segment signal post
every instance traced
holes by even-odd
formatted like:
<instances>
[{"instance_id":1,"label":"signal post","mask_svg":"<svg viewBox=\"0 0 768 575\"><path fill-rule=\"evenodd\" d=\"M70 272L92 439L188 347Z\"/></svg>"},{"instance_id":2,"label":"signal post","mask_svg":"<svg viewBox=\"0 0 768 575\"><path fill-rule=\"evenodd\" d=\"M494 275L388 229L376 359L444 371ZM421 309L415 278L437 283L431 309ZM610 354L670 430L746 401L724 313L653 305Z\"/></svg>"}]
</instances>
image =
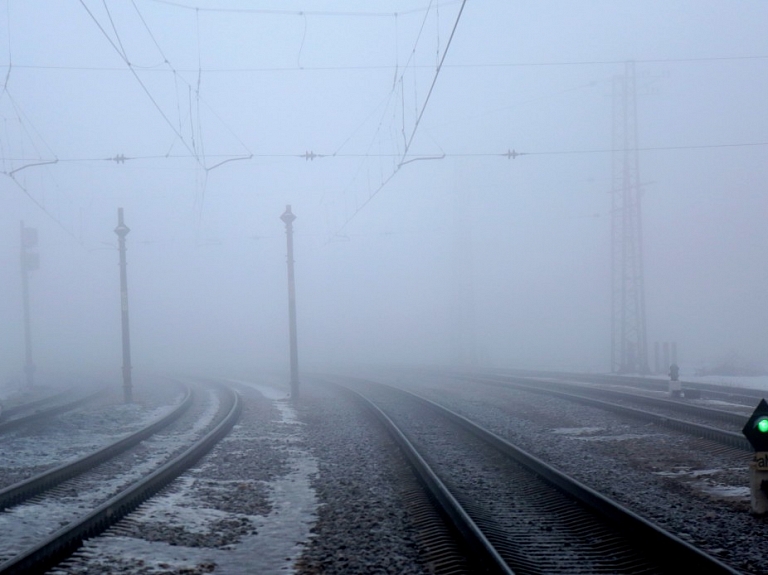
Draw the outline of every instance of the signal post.
<instances>
[{"instance_id":1,"label":"signal post","mask_svg":"<svg viewBox=\"0 0 768 575\"><path fill-rule=\"evenodd\" d=\"M741 431L755 450L754 458L749 465L751 512L756 515L763 515L768 514L768 403L763 398Z\"/></svg>"}]
</instances>

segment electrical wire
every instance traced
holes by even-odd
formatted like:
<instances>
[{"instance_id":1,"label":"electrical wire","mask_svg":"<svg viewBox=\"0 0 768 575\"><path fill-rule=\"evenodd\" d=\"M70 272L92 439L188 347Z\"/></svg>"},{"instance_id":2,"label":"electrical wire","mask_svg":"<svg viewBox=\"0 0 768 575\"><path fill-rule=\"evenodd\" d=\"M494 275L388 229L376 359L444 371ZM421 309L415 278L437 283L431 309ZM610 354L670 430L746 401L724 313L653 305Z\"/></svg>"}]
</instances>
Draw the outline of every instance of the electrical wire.
<instances>
[{"instance_id":1,"label":"electrical wire","mask_svg":"<svg viewBox=\"0 0 768 575\"><path fill-rule=\"evenodd\" d=\"M397 63L376 65L312 66L243 67L233 68L202 68L203 73L252 73L275 72L362 71L398 69ZM624 65L627 60L588 60L536 62L488 62L443 64L443 68L455 70L466 69L493 68L564 67L571 66ZM748 55L744 56L723 56L679 58L632 59L635 64L687 64L768 60L768 55ZM12 66L17 69L108 72L123 72L125 68L105 66L80 66L66 65L20 64L16 63ZM159 68L168 62L164 62L153 67L145 67L133 66L147 72L168 72ZM433 64L411 64L410 69L435 69ZM196 73L199 68L173 68L176 72Z\"/></svg>"},{"instance_id":2,"label":"electrical wire","mask_svg":"<svg viewBox=\"0 0 768 575\"><path fill-rule=\"evenodd\" d=\"M398 78L396 70L393 84L386 98L386 105L383 110L381 117L369 143L367 151L371 149L381 134L387 112L399 85L401 92L401 101L404 93L403 84L404 76L408 69L413 58L421 38L426 22L434 0L430 0L412 49L407 60L402 72ZM366 159L374 156L364 156L353 176L346 188L342 193L345 199L346 205L346 195L361 172ZM405 117L404 100L401 104L403 130L403 138L405 141ZM337 152L347 143L352 136L350 135L337 150ZM399 61L399 56L396 52L395 57L397 69ZM392 138L393 141L397 142L396 138ZM313 152L310 157L315 157ZM395 110L393 107L393 118ZM397 23L397 16L394 21ZM381 177L384 181L383 173ZM324 200L325 195L320 201Z\"/></svg>"},{"instance_id":3,"label":"electrical wire","mask_svg":"<svg viewBox=\"0 0 768 575\"><path fill-rule=\"evenodd\" d=\"M102 0L103 4L111 25L117 41L120 47L120 51L123 57L123 59L127 61L128 59L126 51L123 45L119 34L116 27L110 11L107 5L106 0Z\"/></svg>"},{"instance_id":4,"label":"electrical wire","mask_svg":"<svg viewBox=\"0 0 768 575\"><path fill-rule=\"evenodd\" d=\"M43 204L36 199L23 184L16 179L12 173L4 173L28 198L37 207L44 213L68 235L72 237L80 246L84 248L82 241L68 228L46 208ZM54 162L45 162L48 163L56 163Z\"/></svg>"},{"instance_id":5,"label":"electrical wire","mask_svg":"<svg viewBox=\"0 0 768 575\"><path fill-rule=\"evenodd\" d=\"M423 12L429 10L424 8L416 8L409 10L394 12L329 11L307 11L289 10L246 8L220 8L200 7L196 5L191 5L169 0L151 0L157 3L171 6L182 9L191 10L197 10L205 12L226 13L255 14L263 15L302 16L305 14L313 16L340 17L349 17L388 18L396 14L404 15ZM450 0L442 3L448 5L457 3L461 0Z\"/></svg>"},{"instance_id":6,"label":"electrical wire","mask_svg":"<svg viewBox=\"0 0 768 575\"><path fill-rule=\"evenodd\" d=\"M133 6L143 25L163 59L163 63L174 75L174 84L180 79L191 91L192 86L185 79L179 75L179 72L197 72L196 98L198 122L198 131L202 141L202 123L200 117L200 104L202 103L207 109L238 142L248 154L244 156L229 155L230 161L236 161L253 157L248 147L242 140L211 106L202 97L200 92L202 73L210 71L202 67L200 39L199 10L196 13L197 46L198 66L196 70L179 69L173 66L160 46L156 38L136 4L135 0L131 0ZM177 96L177 109L179 117L179 134L181 131L181 121L180 102ZM227 162L226 161L204 168L209 171L218 167ZM203 159L205 164L205 153L203 147ZM166 70L154 70L164 72Z\"/></svg>"},{"instance_id":7,"label":"electrical wire","mask_svg":"<svg viewBox=\"0 0 768 575\"><path fill-rule=\"evenodd\" d=\"M442 57L433 77L429 90L414 125L410 136L406 144L398 163L392 172L368 197L343 223L334 235L340 235L354 218L379 194L394 177L406 163L411 163L406 161L410 147L417 132L419 125L430 99L456 31L466 4L466 0L462 0L462 2L444 51ZM441 159L445 157L445 153L443 156L438 158L431 158L423 157L420 159ZM416 161L415 157L412 161Z\"/></svg>"},{"instance_id":8,"label":"electrical wire","mask_svg":"<svg viewBox=\"0 0 768 575\"><path fill-rule=\"evenodd\" d=\"M403 160L406 158L412 142L415 136L424 113L428 104L441 71L444 62L453 39L467 1L463 0L446 46L439 64L434 75L433 79L426 97L423 103L421 110L415 123L410 137L403 154Z\"/></svg>"},{"instance_id":9,"label":"electrical wire","mask_svg":"<svg viewBox=\"0 0 768 575\"><path fill-rule=\"evenodd\" d=\"M621 152L651 152L763 147L768 146L768 141L720 143L710 144L694 144L671 146L643 146L635 148L604 148L516 151L511 149L504 152L444 152L438 156L417 155L407 162L469 157L482 158L502 158L513 159L522 156L588 155ZM320 154L312 152L296 153L254 153L248 156L234 157L228 154L208 155L209 158L224 158L209 169L230 162L257 159L291 158L305 160L343 158L387 158L398 159L402 158L402 152L384 153L386 152L372 153L368 151L359 153L342 153ZM40 164L52 164L110 162L118 164L134 161L195 159L195 155L176 154L133 156L125 156L121 154L112 157L58 158L48 161L42 161L38 158L18 157L0 157L1 162L40 162ZM22 166L22 170L28 166Z\"/></svg>"},{"instance_id":10,"label":"electrical wire","mask_svg":"<svg viewBox=\"0 0 768 575\"><path fill-rule=\"evenodd\" d=\"M185 148L195 157L197 162L201 167L205 168L198 154L189 145L159 104L140 77L132 65L126 54L123 54L111 38L98 20L85 3L84 0L79 0L81 4L96 25L127 66L129 70L134 77L153 105L160 114L166 123L181 141Z\"/></svg>"},{"instance_id":11,"label":"electrical wire","mask_svg":"<svg viewBox=\"0 0 768 575\"><path fill-rule=\"evenodd\" d=\"M2 94L1 95L7 93L8 84L10 79L11 71L13 67L11 36L10 4L10 2L7 2L6 5L8 28L8 69L4 81Z\"/></svg>"}]
</instances>

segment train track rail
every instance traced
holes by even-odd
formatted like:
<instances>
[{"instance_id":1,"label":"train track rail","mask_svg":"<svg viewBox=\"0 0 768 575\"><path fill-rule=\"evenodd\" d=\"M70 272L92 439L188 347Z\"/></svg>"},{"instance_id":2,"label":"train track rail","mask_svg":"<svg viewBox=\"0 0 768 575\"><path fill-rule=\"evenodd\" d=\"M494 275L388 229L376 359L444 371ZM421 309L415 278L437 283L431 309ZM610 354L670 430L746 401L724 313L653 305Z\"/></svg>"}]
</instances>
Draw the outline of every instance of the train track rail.
<instances>
[{"instance_id":1,"label":"train track rail","mask_svg":"<svg viewBox=\"0 0 768 575\"><path fill-rule=\"evenodd\" d=\"M445 517L477 566L478 571L500 573L661 573L676 572L736 573L731 568L573 479L466 418L421 396L381 384L345 378L340 382L359 398L387 427ZM472 447L457 447L466 440Z\"/></svg>"},{"instance_id":2,"label":"train track rail","mask_svg":"<svg viewBox=\"0 0 768 575\"><path fill-rule=\"evenodd\" d=\"M8 405L3 405L2 413L0 411L0 422L11 418L15 418L26 412L31 412L44 406L52 402L61 400L71 394L70 390L57 393L20 403L15 403Z\"/></svg>"},{"instance_id":3,"label":"train track rail","mask_svg":"<svg viewBox=\"0 0 768 575\"><path fill-rule=\"evenodd\" d=\"M0 563L0 574L41 573L57 564L78 549L84 540L98 535L113 525L168 484L196 462L230 431L237 421L242 409L240 397L234 390L221 386L219 390L219 405L216 416L205 431L188 446L170 460L154 468L98 505L89 512L56 531L33 543Z\"/></svg>"},{"instance_id":4,"label":"train track rail","mask_svg":"<svg viewBox=\"0 0 768 575\"><path fill-rule=\"evenodd\" d=\"M650 390L666 392L669 387L669 381L664 379L625 375L597 374L523 370L505 370L504 372L471 374L466 372L462 375L474 375L496 377L537 377L555 379L567 379L586 383L616 386L633 387L645 390ZM754 406L767 394L764 390L740 386L688 381L680 380L682 391L690 390L695 391L710 399L720 399L728 401L737 401L747 406Z\"/></svg>"},{"instance_id":5,"label":"train track rail","mask_svg":"<svg viewBox=\"0 0 768 575\"><path fill-rule=\"evenodd\" d=\"M192 390L186 385L184 397L173 410L137 431L89 454L57 466L49 470L9 486L0 490L0 512L42 493L122 453L166 427L176 420L191 406L193 399Z\"/></svg>"},{"instance_id":6,"label":"train track rail","mask_svg":"<svg viewBox=\"0 0 768 575\"><path fill-rule=\"evenodd\" d=\"M751 412L751 408L747 406L736 405L731 409L718 409L695 403L671 398L658 392L651 392L652 394L642 391L635 393L608 388L550 378L518 377L494 377L484 376L476 380L490 383L507 384L558 390L581 395L597 397L609 397L635 404L642 404L678 412L691 414L700 419L720 421L738 426L742 426Z\"/></svg>"},{"instance_id":7,"label":"train track rail","mask_svg":"<svg viewBox=\"0 0 768 575\"><path fill-rule=\"evenodd\" d=\"M549 395L657 424L700 437L731 447L749 452L754 450L740 431L722 429L711 425L682 419L663 413L654 412L596 398L595 395L606 395L636 403L643 403L668 410L694 415L702 421L714 419L727 422L738 430L746 423L749 416L685 403L609 390L579 387L552 380L525 378L487 378L473 377L471 381L492 385L520 389L528 392Z\"/></svg>"},{"instance_id":8,"label":"train track rail","mask_svg":"<svg viewBox=\"0 0 768 575\"><path fill-rule=\"evenodd\" d=\"M63 402L59 401L67 394L60 394L54 397L39 400L4 410L2 419L0 419L0 434L12 431L28 425L33 425L46 421L50 418L65 412L80 408L104 395L106 391L99 391L83 395L79 395L76 399ZM55 405L47 405L53 401Z\"/></svg>"}]
</instances>

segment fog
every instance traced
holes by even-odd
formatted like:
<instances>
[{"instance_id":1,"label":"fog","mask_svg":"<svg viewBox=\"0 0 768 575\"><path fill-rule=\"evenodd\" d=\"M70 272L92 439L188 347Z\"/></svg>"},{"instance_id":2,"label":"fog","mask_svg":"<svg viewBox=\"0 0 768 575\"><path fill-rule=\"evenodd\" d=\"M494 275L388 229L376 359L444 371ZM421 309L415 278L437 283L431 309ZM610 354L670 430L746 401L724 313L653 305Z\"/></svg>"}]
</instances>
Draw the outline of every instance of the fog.
<instances>
[{"instance_id":1,"label":"fog","mask_svg":"<svg viewBox=\"0 0 768 575\"><path fill-rule=\"evenodd\" d=\"M299 360L303 370L354 364L441 364L609 371L611 347L611 227L613 80L635 62L648 344L674 340L684 369L717 364L730 356L765 367L768 331L768 4L764 0L708 1L589 0L387 2L180 0L4 2L0 3L0 58L2 78L0 142L0 384L21 379L24 354L19 248L20 222L39 231L40 269L30 273L31 323L37 378L46 379L62 372L97 373L118 381L121 366L117 207L125 210L132 351L134 369L248 374L262 368L288 369L288 317L285 228L279 217L290 203L294 214Z\"/></svg>"}]
</instances>

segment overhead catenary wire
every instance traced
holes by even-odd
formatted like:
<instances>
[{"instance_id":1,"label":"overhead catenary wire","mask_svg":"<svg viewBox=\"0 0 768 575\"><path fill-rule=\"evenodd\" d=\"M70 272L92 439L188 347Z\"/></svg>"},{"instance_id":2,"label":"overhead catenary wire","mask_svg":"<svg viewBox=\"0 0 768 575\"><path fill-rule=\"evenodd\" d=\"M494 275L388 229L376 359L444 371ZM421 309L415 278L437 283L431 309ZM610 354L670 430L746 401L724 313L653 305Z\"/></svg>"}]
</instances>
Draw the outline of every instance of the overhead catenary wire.
<instances>
[{"instance_id":1,"label":"overhead catenary wire","mask_svg":"<svg viewBox=\"0 0 768 575\"><path fill-rule=\"evenodd\" d=\"M304 153L265 153L243 155L243 156L226 155L208 155L207 157L211 160L211 165L204 168L210 170L233 161L258 159L258 158L294 158L308 160L333 158L390 158L400 160L395 168L398 171L403 166L413 162L453 157L495 157L513 159L518 156L552 156L565 154L594 154L614 151L609 149L529 150L530 151L514 152L512 157L509 150L506 153L497 151L446 152L440 156L415 154L409 144L413 141L413 135L418 128L418 123L426 108L426 100L410 138L406 141L407 127L404 122L402 127L402 140L398 141L399 144L397 152L390 154L379 152L379 153L342 153L341 151L350 139L348 137L334 153L306 151ZM136 162L153 159L153 158L172 160L172 159L188 159L189 157L198 161L201 157L205 165L205 151L201 141L194 141L189 155L180 154L168 154L166 156L152 156L133 155L128 157L122 155L111 157L101 157L101 158L70 158L70 159L61 159L60 162L88 162L88 161L113 162L117 164L126 164L126 160ZM445 62L445 53L443 54L443 62L438 64L441 68L452 68L452 69L473 68L473 67L491 67L494 68L499 66L560 66L560 65L595 65L595 64L611 64L620 62L611 60L590 61L590 62L449 64ZM654 150L685 150L685 149L733 148L733 147L753 147L767 145L764 142L687 145L687 146L658 146L641 148L641 151L654 151ZM686 58L686 59L653 59L653 60L636 60L637 62L715 62L715 61L765 60L766 56L742 56L742 57ZM299 68L265 68L265 69L249 68L249 69L223 69L203 68L199 57L199 44L198 44L198 65L196 69L189 69L198 73L198 89L196 94L199 99L200 80L202 73L251 71L297 71ZM318 70L372 69L372 68L393 68L393 66L368 67L368 66L348 67L349 66L301 68L301 71ZM167 64L175 74L174 81L180 77L176 74L180 69L174 69L163 55L165 62L159 65L163 67L163 70L149 69L152 71L168 72L164 69ZM433 65L410 64L410 69L433 69ZM202 127L200 122L200 104L198 100L197 117L198 118L197 132L201 137ZM110 13L110 21L115 32L116 42L122 48L117 29ZM191 117L189 123L185 122L185 127L183 131L180 126L176 134L184 133L186 138L189 139L189 133L186 132L187 126L191 126ZM31 164L17 169L24 169L55 162L44 162L39 164ZM8 74L10 74L11 60L9 51ZM159 47L154 37L147 27L150 36L152 36L153 42ZM195 10L199 14L200 7L186 7ZM373 192L373 196L381 191L381 187ZM396 75L398 71L398 63L394 67ZM116 161L115 158L122 156L122 161ZM194 138L195 128L192 127L192 137ZM39 158L29 158L29 161L39 160ZM113 68L125 72L125 68ZM366 200L366 205L372 199L370 197ZM159 2L159 3L174 4L173 2ZM117 50L125 54L125 49ZM131 64L130 66L135 68L141 67ZM68 69L67 67L58 67L53 68ZM109 30L109 25L105 23L106 29ZM311 12L303 12L302 14L312 14ZM146 79L146 75L142 72L142 77ZM385 166L389 165L386 162L381 162ZM179 108L179 116L181 116L181 108ZM123 26L120 29L125 34ZM433 88L436 78L433 78ZM173 111L172 110L170 116L172 119ZM439 53L439 40L437 53ZM105 68L99 68L99 70L105 70ZM121 23L118 18L117 24ZM519 149L525 150L524 146ZM104 22L104 17L100 19ZM386 145L382 147L386 150ZM191 114L191 105L190 105L190 114ZM403 151L403 145L406 149ZM389 181L387 178L385 184ZM171 136L167 135L170 140ZM297 65L301 63L297 61ZM15 63L12 64L17 67ZM7 86L7 78L6 79Z\"/></svg>"},{"instance_id":2,"label":"overhead catenary wire","mask_svg":"<svg viewBox=\"0 0 768 575\"><path fill-rule=\"evenodd\" d=\"M11 42L10 15L10 2L6 2L6 11L8 26L7 42L8 46L8 70L7 70L3 85L3 91L1 95L7 92L8 84L10 79L11 71L13 67L12 46Z\"/></svg>"},{"instance_id":3,"label":"overhead catenary wire","mask_svg":"<svg viewBox=\"0 0 768 575\"><path fill-rule=\"evenodd\" d=\"M438 155L414 155L412 160L431 160L449 158L484 157L514 159L521 156L547 156L603 154L626 151L651 152L763 147L768 146L768 141L750 142L645 146L634 148L600 148L537 150L517 151L511 148L506 151L456 152L445 152ZM339 158L391 158L398 159L402 157L401 153L370 152L350 153L337 152L325 154L306 151L302 153L281 153L277 152L255 153L248 157L233 157L227 154L208 155L209 158L224 158L212 167L234 161L265 159L290 158L308 161ZM55 158L55 160L42 162L44 164L53 164L110 162L123 165L128 162L156 160L180 160L193 159L197 156L180 154L126 156L120 154L110 157ZM0 157L0 161L15 162L34 162L40 159L29 157L9 157Z\"/></svg>"},{"instance_id":4,"label":"overhead catenary wire","mask_svg":"<svg viewBox=\"0 0 768 575\"><path fill-rule=\"evenodd\" d=\"M110 11L107 5L106 0L102 0L104 7L111 25L113 31L115 35L115 38L120 47L120 53L127 62L128 58L125 48L122 43L122 41L118 32Z\"/></svg>"},{"instance_id":5,"label":"overhead catenary wire","mask_svg":"<svg viewBox=\"0 0 768 575\"><path fill-rule=\"evenodd\" d=\"M81 240L58 218L46 208L44 204L32 195L29 190L15 175L28 168L44 166L55 164L59 161L50 146L26 115L9 90L8 83L10 77L11 63L11 47L9 43L9 68L5 81L2 93L10 103L19 125L37 154L37 157L18 160L3 159L4 166L15 161L24 161L23 165L14 168L10 166L1 173L9 178L13 183L31 202L68 235L75 239L80 246L84 247ZM30 128L52 155L52 159L46 159L37 147L35 139L30 132ZM10 29L9 31L9 41L10 43Z\"/></svg>"},{"instance_id":6,"label":"overhead catenary wire","mask_svg":"<svg viewBox=\"0 0 768 575\"><path fill-rule=\"evenodd\" d=\"M203 73L246 73L291 72L356 71L393 70L397 72L399 68L397 64L361 64L355 65L276 66L233 67L210 67L202 68ZM486 62L444 63L442 67L446 69L514 68L559 67L597 66L602 65L624 65L627 59L598 59L596 60L574 60L511 62ZM735 56L711 56L680 58L635 58L631 60L637 64L690 64L728 62L761 61L768 60L768 55L737 55ZM126 68L111 66L62 65L44 64L21 64L17 62L12 65L14 69L109 72L124 72ZM164 73L168 71L162 68L166 62L151 66L133 66L147 72ZM410 64L410 69L435 69L435 64ZM178 73L195 73L199 68L173 68Z\"/></svg>"},{"instance_id":7,"label":"overhead catenary wire","mask_svg":"<svg viewBox=\"0 0 768 575\"><path fill-rule=\"evenodd\" d=\"M197 72L196 98L198 121L198 132L202 133L202 126L200 118L200 104L205 105L209 112L213 114L229 133L234 137L248 154L240 156L234 155L227 156L233 161L244 159L248 159L252 156L249 149L241 139L211 106L209 106L201 96L200 91L203 73L210 71L202 67L202 61L200 39L200 32L199 11L196 12L197 52L198 66L195 70L179 69L172 65L159 43L143 15L136 4L135 0L131 0L133 6L146 31L163 59L161 66L166 66L173 73L175 86L180 79L191 91L192 85L180 76L180 72ZM181 132L181 119L180 102L177 96L177 110L179 118L179 132ZM213 166L205 168L209 171L227 162L219 162ZM166 72L169 70L152 70Z\"/></svg>"},{"instance_id":8,"label":"overhead catenary wire","mask_svg":"<svg viewBox=\"0 0 768 575\"><path fill-rule=\"evenodd\" d=\"M309 15L314 16L339 17L389 18L396 14L404 15L428 11L428 8L417 8L395 12L334 11L324 10L316 10L312 11L300 10L273 9L251 8L227 8L207 7L170 0L151 0L156 3L170 6L181 9L190 10L196 10L205 12L251 14L264 15L299 16ZM443 5L456 4L462 0L447 0Z\"/></svg>"},{"instance_id":9,"label":"overhead catenary wire","mask_svg":"<svg viewBox=\"0 0 768 575\"><path fill-rule=\"evenodd\" d=\"M395 96L399 85L400 89L402 122L402 134L404 142L405 140L405 114L404 91L404 78L406 73L409 69L419 44L434 0L430 0L429 4L423 18L412 48L398 78L397 71L399 68L399 51L396 49L395 57L396 69L393 83L386 98L386 102L377 126L368 145L367 151L370 151L377 140L384 124L384 120L389 109L389 105ZM343 193L346 201L346 195L353 183L361 172L366 158L363 155L363 160L358 166L352 179ZM351 135L337 148L337 152L343 148L352 136ZM316 155L307 153L307 156L313 159ZM395 32L397 35L397 25L395 25ZM384 180L383 173L380 179ZM395 110L393 108L393 120ZM397 36L395 40L397 47Z\"/></svg>"},{"instance_id":10,"label":"overhead catenary wire","mask_svg":"<svg viewBox=\"0 0 768 575\"><path fill-rule=\"evenodd\" d=\"M6 174L9 178L23 193L30 201L44 213L59 227L68 235L72 237L80 246L84 248L81 238L78 238L68 227L64 225L62 221L56 217L39 201L30 193L26 186L24 186L11 172ZM46 162L42 164L57 163L55 162Z\"/></svg>"},{"instance_id":11,"label":"overhead catenary wire","mask_svg":"<svg viewBox=\"0 0 768 575\"><path fill-rule=\"evenodd\" d=\"M406 143L401 156L397 164L392 172L368 197L361 205L356 208L353 212L342 224L334 235L340 235L354 218L382 191L406 163L406 159L422 118L426 109L441 71L459 23L467 1L463 0L446 44L442 57L433 77L431 84L415 122L409 138Z\"/></svg>"},{"instance_id":12,"label":"overhead catenary wire","mask_svg":"<svg viewBox=\"0 0 768 575\"><path fill-rule=\"evenodd\" d=\"M83 0L79 0L81 4L96 25L127 66L129 70L156 109L160 114L166 123L177 136L190 153L195 157L197 162L202 166L202 163L199 157L186 141L182 134L178 131L173 123L169 118L137 73L130 61L121 51Z\"/></svg>"},{"instance_id":13,"label":"overhead catenary wire","mask_svg":"<svg viewBox=\"0 0 768 575\"><path fill-rule=\"evenodd\" d=\"M92 12L85 3L84 0L80 0L80 3L102 33L124 62L133 76L166 123L188 151L195 157L197 163L205 170L210 169L205 164L205 158L195 148L195 146L191 146L181 132L174 124L159 104L146 85L142 80L127 55L121 51ZM164 60L163 64L168 66L175 72L168 59L160 48L158 43L138 9L134 2L133 5L139 16L141 20ZM198 70L199 75L202 73L202 69L199 65ZM187 84L192 89L191 85Z\"/></svg>"},{"instance_id":14,"label":"overhead catenary wire","mask_svg":"<svg viewBox=\"0 0 768 575\"><path fill-rule=\"evenodd\" d=\"M7 75L3 91L3 95L7 96L8 100L10 101L19 124L26 134L35 150L38 154L38 158L31 158L23 160L11 160L3 157L3 163L14 161L24 161L24 164L16 168L8 169L1 172L3 175L7 176L22 193L39 209L67 234L72 237L82 246L82 243L69 228L66 227L60 219L55 216L36 198L31 194L28 188L17 179L16 174L21 171L32 167L36 167L54 164L59 162L54 153L54 158L47 160L43 159L27 127L27 122L31 126L42 142L50 149L48 145L33 125L29 121L25 122L22 118L24 114L17 102L16 102L8 89L8 83L9 75ZM9 64L9 74L11 68Z\"/></svg>"},{"instance_id":15,"label":"overhead catenary wire","mask_svg":"<svg viewBox=\"0 0 768 575\"><path fill-rule=\"evenodd\" d=\"M197 81L194 87L181 76L171 63L134 0L131 3L143 26L163 60L161 66L168 68L173 75L177 103L178 127L165 112L140 77L131 62L125 50L119 50L85 3L81 0L81 4L102 33L121 57L136 80L177 138L192 156L203 172L198 174L199 198L196 193L195 203L197 215L196 219L197 229L201 225L203 210L210 171L232 161L251 158L253 154L229 156L213 165L208 165L206 154L201 112L202 56L201 56L199 10L195 10L195 17L197 37ZM189 118L189 143L185 137L181 119L181 107L178 93L179 79L187 86ZM110 13L109 17L118 42L123 47ZM119 163L125 163L126 157L121 154ZM238 137L238 141L247 152L249 150ZM216 113L218 119L224 123ZM231 129L227 126L231 134Z\"/></svg>"},{"instance_id":16,"label":"overhead catenary wire","mask_svg":"<svg viewBox=\"0 0 768 575\"><path fill-rule=\"evenodd\" d=\"M14 64L11 46L10 9L6 2L8 25L8 62L0 98L5 97L10 103L21 128L37 154L37 157L30 157L22 151L21 155L8 153L3 145L3 168L0 174L7 176L33 203L69 235L76 239L82 247L82 241L58 218L54 216L44 203L34 196L27 185L17 177L19 173L28 169L59 164L61 160L30 121L22 119L23 113L9 90L9 83ZM228 155L211 166L206 166L200 114L200 81L202 73L202 64L198 59L197 114L199 147L190 148L182 134L174 125L137 73L135 68L142 68L132 63L121 37L118 26L106 1L102 0L103 6L112 31L112 35L107 31L88 6L81 0L80 3L139 84L155 107L176 136L195 160L205 170L206 180L208 171L232 161L251 158L252 154L242 155ZM160 47L158 42L138 8L132 0L133 6L164 61L175 74L175 81L178 76ZM99 159L121 164L136 158L120 154L116 156ZM38 140L48 149L48 153L41 152L37 145ZM238 142L247 151L247 147L239 137ZM30 128L36 133L36 139L30 132ZM96 162L99 158L90 158ZM231 128L225 127L232 133Z\"/></svg>"}]
</instances>

